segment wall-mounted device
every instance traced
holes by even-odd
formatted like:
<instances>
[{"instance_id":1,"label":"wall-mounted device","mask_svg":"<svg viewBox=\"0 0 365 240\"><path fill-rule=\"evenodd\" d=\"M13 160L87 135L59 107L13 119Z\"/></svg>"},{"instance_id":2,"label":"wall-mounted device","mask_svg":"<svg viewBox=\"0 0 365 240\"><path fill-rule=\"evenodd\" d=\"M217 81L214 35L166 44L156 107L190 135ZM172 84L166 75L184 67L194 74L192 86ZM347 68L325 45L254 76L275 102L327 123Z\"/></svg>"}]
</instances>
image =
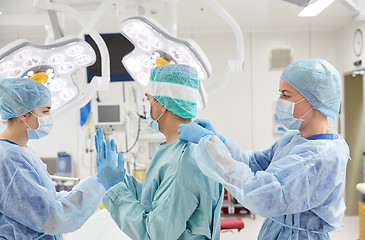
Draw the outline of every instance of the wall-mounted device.
<instances>
[{"instance_id":1,"label":"wall-mounted device","mask_svg":"<svg viewBox=\"0 0 365 240\"><path fill-rule=\"evenodd\" d=\"M112 126L119 125L123 125L124 123L123 111L123 107L121 104L115 103L108 103L106 102L100 103L96 102L98 103L92 104L92 105L94 116L95 125L99 126L114 125Z\"/></svg>"}]
</instances>

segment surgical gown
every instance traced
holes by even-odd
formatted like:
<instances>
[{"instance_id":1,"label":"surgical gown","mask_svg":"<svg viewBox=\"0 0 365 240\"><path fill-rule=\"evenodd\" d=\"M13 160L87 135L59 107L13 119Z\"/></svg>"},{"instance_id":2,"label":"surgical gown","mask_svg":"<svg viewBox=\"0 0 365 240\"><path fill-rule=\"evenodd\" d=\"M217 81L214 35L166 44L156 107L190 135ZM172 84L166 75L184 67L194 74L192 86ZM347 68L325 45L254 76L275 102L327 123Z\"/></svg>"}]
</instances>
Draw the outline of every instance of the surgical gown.
<instances>
[{"instance_id":1,"label":"surgical gown","mask_svg":"<svg viewBox=\"0 0 365 240\"><path fill-rule=\"evenodd\" d=\"M202 173L197 166L194 158L193 151L196 147L194 144L178 140L169 144L161 144L150 163L145 179L143 183L128 175L125 176L124 182L120 183L113 187L108 191L103 199L103 203L121 230L134 240L141 239L171 240L178 239L213 239L218 240L220 235L220 214L223 197L223 186L211 180Z\"/></svg>"},{"instance_id":2,"label":"surgical gown","mask_svg":"<svg viewBox=\"0 0 365 240\"><path fill-rule=\"evenodd\" d=\"M200 140L197 150L200 157L197 160L198 166L206 175L220 183L244 206L254 212L267 218L260 231L258 239L272 240L277 239L330 239L328 232L333 231L341 227L345 208L343 197L345 182L346 165L349 157L349 150L345 140L336 134L332 134L332 140L320 137L314 137L315 141L302 138L297 130L285 135L272 145L269 149L257 151L243 151L234 140L228 138L225 144L216 136L210 135L204 137Z\"/></svg>"},{"instance_id":3,"label":"surgical gown","mask_svg":"<svg viewBox=\"0 0 365 240\"><path fill-rule=\"evenodd\" d=\"M1 171L0 178L0 239L28 240L35 239L62 239L61 234L74 231L80 227L95 211L105 193L105 189L95 176L87 179L75 186L71 192L63 191L57 194L53 183L43 163L30 147L21 147L13 143L1 140L0 143L0 167Z\"/></svg>"}]
</instances>

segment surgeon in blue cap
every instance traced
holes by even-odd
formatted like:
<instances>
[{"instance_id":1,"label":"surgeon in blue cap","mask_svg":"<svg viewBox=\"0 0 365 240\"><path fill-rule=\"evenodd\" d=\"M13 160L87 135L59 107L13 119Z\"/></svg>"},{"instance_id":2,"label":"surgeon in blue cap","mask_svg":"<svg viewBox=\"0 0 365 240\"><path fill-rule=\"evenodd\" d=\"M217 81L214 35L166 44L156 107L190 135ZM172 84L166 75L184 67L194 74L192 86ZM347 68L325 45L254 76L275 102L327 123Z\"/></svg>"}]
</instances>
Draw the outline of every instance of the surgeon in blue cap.
<instances>
[{"instance_id":1,"label":"surgeon in blue cap","mask_svg":"<svg viewBox=\"0 0 365 240\"><path fill-rule=\"evenodd\" d=\"M38 139L48 135L52 128L52 119L50 114L52 103L50 91L42 84L34 80L26 78L0 79L0 112L1 120L7 121L7 127L0 135L0 239L62 239L62 233L72 232L79 228L94 212L98 206L107 188L119 181L124 167L116 167L111 170L104 168L99 168L96 176L92 176L80 182L69 192L64 191L57 193L44 164L31 148L27 144L29 139Z\"/></svg>"},{"instance_id":2,"label":"surgeon in blue cap","mask_svg":"<svg viewBox=\"0 0 365 240\"><path fill-rule=\"evenodd\" d=\"M349 158L349 149L347 143L329 126L328 118L336 118L339 112L340 102L341 79L339 73L333 66L323 59L306 59L291 64L285 68L280 79L279 90L281 94L276 106L276 114L278 118L290 131L267 149L255 151L245 151L232 139L226 138L217 133L210 121L199 119L192 123L180 125L179 131L181 140L197 143L198 156L197 163L201 170L212 179L222 184L241 204L257 214L267 217L257 238L266 240L281 239L330 239L328 233L341 228L345 207L343 196L345 184L346 165Z\"/></svg>"}]
</instances>

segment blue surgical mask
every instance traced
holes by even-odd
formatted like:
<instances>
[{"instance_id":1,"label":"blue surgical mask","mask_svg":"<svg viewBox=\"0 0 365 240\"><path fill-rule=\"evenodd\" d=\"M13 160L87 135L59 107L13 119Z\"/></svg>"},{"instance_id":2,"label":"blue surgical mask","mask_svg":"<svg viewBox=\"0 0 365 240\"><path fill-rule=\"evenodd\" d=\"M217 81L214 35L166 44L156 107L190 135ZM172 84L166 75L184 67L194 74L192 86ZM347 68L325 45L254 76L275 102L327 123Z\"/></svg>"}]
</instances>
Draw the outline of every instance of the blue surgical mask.
<instances>
[{"instance_id":1,"label":"blue surgical mask","mask_svg":"<svg viewBox=\"0 0 365 240\"><path fill-rule=\"evenodd\" d=\"M302 119L313 109L313 107L299 119L295 118L294 118L293 114L295 105L306 99L304 98L299 101L295 103L294 103L280 98L277 100L276 107L276 114L280 122L287 128L291 130L298 130L300 127L303 121Z\"/></svg>"},{"instance_id":2,"label":"blue surgical mask","mask_svg":"<svg viewBox=\"0 0 365 240\"><path fill-rule=\"evenodd\" d=\"M28 128L27 130L28 138L31 139L39 139L49 134L53 126L52 118L51 115L48 115L40 117L37 116L31 112L30 112L33 116L37 117L39 125L37 129L31 129L27 123L25 122Z\"/></svg>"},{"instance_id":3,"label":"blue surgical mask","mask_svg":"<svg viewBox=\"0 0 365 240\"><path fill-rule=\"evenodd\" d=\"M157 100L151 104L150 104L148 100L145 106L146 115L146 119L149 124L151 128L158 132L159 132L159 125L157 121L159 120L164 113L164 112L155 120L152 118L151 113L151 108L157 101Z\"/></svg>"}]
</instances>

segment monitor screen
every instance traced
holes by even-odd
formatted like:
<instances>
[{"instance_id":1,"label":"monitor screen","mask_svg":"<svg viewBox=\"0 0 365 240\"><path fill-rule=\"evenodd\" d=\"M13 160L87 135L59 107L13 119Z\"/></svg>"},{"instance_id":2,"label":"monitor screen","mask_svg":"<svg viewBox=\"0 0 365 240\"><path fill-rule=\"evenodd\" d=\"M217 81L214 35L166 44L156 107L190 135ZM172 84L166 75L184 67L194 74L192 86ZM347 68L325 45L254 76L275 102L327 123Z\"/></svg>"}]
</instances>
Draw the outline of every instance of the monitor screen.
<instances>
[{"instance_id":1,"label":"monitor screen","mask_svg":"<svg viewBox=\"0 0 365 240\"><path fill-rule=\"evenodd\" d=\"M112 33L110 34L100 34L106 44L109 52L110 58L110 72L111 82L120 81L133 81L132 77L128 73L124 67L121 61L124 56L129 53L134 49L134 45L127 39L119 33ZM89 35L85 35L85 41L89 43L95 51L96 55L96 62L91 66L87 67L87 72L88 82L89 84L94 76L101 76L101 59L99 50L96 44L93 39Z\"/></svg>"},{"instance_id":2,"label":"monitor screen","mask_svg":"<svg viewBox=\"0 0 365 240\"><path fill-rule=\"evenodd\" d=\"M109 123L116 122L120 122L120 106L118 105L99 105L98 108L98 122L101 123L105 123L103 122Z\"/></svg>"}]
</instances>

